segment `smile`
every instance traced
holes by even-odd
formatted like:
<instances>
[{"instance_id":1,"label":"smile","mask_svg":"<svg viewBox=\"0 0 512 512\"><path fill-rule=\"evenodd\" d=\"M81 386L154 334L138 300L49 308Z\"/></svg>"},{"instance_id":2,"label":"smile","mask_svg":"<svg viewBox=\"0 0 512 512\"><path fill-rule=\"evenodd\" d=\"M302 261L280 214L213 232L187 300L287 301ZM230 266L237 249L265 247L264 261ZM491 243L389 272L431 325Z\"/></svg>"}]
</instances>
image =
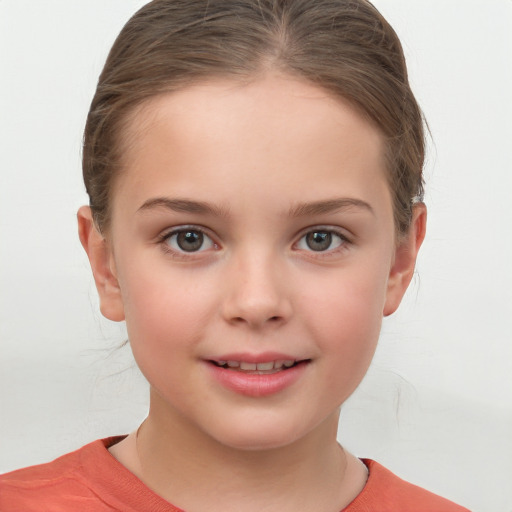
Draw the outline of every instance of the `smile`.
<instances>
[{"instance_id":1,"label":"smile","mask_svg":"<svg viewBox=\"0 0 512 512\"><path fill-rule=\"evenodd\" d=\"M233 354L230 358L206 360L210 375L224 388L237 394L252 397L263 397L279 393L290 387L300 380L306 374L312 360L308 359L273 358L266 356L245 357L241 356L237 357Z\"/></svg>"},{"instance_id":2,"label":"smile","mask_svg":"<svg viewBox=\"0 0 512 512\"><path fill-rule=\"evenodd\" d=\"M212 363L221 368L251 374L270 374L291 368L300 362L300 361L289 359L284 360L275 360L255 363L253 362L230 360L225 361L221 360L217 361L212 361Z\"/></svg>"}]
</instances>

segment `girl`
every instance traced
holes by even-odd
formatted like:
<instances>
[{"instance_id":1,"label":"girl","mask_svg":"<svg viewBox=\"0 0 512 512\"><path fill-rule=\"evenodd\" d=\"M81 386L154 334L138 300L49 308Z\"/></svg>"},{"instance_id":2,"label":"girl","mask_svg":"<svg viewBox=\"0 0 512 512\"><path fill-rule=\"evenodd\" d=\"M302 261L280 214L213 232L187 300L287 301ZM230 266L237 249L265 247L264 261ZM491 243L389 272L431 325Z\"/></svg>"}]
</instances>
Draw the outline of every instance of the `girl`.
<instances>
[{"instance_id":1,"label":"girl","mask_svg":"<svg viewBox=\"0 0 512 512\"><path fill-rule=\"evenodd\" d=\"M339 409L362 380L374 353L382 319L396 310L410 282L425 233L426 209L422 202L424 145L422 116L408 83L403 53L395 32L369 2L360 0L155 0L141 9L121 31L106 62L87 119L83 151L83 175L90 202L78 211L79 237L89 258L105 318L126 322L134 357L150 385L150 410L147 418L132 435L96 441L51 463L3 475L0 499L1 511L61 510L246 511L457 511L465 509L403 481L374 461L357 459L336 442Z\"/></svg>"}]
</instances>

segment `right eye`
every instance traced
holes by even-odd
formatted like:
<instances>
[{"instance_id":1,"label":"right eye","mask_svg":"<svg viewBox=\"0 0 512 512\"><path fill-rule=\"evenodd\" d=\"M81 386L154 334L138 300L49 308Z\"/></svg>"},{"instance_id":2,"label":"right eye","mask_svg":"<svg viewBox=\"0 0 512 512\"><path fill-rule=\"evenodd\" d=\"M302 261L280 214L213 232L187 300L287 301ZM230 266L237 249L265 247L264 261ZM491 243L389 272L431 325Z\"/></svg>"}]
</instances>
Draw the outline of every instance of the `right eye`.
<instances>
[{"instance_id":1,"label":"right eye","mask_svg":"<svg viewBox=\"0 0 512 512\"><path fill-rule=\"evenodd\" d=\"M177 229L165 235L164 242L173 251L184 253L191 253L204 251L210 249L215 246L215 245L212 239L202 231L196 228L180 228L182 229Z\"/></svg>"}]
</instances>

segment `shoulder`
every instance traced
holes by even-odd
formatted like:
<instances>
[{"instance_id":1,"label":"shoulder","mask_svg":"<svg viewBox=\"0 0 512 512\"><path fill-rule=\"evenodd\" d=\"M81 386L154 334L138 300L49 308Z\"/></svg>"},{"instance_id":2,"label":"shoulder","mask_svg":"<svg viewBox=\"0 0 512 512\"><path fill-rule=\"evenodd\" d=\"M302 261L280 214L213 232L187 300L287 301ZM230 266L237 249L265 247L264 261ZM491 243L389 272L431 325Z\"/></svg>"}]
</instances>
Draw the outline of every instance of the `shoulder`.
<instances>
[{"instance_id":1,"label":"shoulder","mask_svg":"<svg viewBox=\"0 0 512 512\"><path fill-rule=\"evenodd\" d=\"M48 463L25 468L0 475L0 510L7 512L28 512L46 510L60 510L63 505L78 512L92 509L90 507L93 502L96 510L104 510L94 503L97 499L92 485L88 469L92 465L98 464L105 453L109 443L115 442L116 437L103 440L98 440ZM111 510L105 506L105 510Z\"/></svg>"},{"instance_id":2,"label":"shoulder","mask_svg":"<svg viewBox=\"0 0 512 512\"><path fill-rule=\"evenodd\" d=\"M375 461L367 459L362 459L369 471L369 475L367 483L363 490L355 500L341 512L370 512L374 511L385 512L469 512L467 509L417 486L403 480Z\"/></svg>"}]
</instances>

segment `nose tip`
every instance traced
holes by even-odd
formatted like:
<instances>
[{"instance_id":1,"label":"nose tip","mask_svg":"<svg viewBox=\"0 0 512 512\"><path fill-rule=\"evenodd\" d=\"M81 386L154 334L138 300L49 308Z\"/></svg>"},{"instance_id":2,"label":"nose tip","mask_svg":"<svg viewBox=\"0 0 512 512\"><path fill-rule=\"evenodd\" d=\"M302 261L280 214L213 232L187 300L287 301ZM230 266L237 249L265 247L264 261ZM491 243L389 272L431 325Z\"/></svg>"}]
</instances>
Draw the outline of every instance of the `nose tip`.
<instances>
[{"instance_id":1,"label":"nose tip","mask_svg":"<svg viewBox=\"0 0 512 512\"><path fill-rule=\"evenodd\" d=\"M287 322L292 313L292 309L287 290L286 281L281 273L280 277L272 265L264 266L258 265L250 271L246 268L230 279L230 285L223 304L223 313L225 320L232 324L245 325L251 328L261 328L265 326L278 326Z\"/></svg>"},{"instance_id":2,"label":"nose tip","mask_svg":"<svg viewBox=\"0 0 512 512\"><path fill-rule=\"evenodd\" d=\"M276 326L285 323L290 315L290 309L286 300L274 294L267 293L262 295L256 300L256 296L243 295L233 296L225 306L224 312L227 321L234 324L244 324L252 328L256 328L268 325L272 325Z\"/></svg>"}]
</instances>

